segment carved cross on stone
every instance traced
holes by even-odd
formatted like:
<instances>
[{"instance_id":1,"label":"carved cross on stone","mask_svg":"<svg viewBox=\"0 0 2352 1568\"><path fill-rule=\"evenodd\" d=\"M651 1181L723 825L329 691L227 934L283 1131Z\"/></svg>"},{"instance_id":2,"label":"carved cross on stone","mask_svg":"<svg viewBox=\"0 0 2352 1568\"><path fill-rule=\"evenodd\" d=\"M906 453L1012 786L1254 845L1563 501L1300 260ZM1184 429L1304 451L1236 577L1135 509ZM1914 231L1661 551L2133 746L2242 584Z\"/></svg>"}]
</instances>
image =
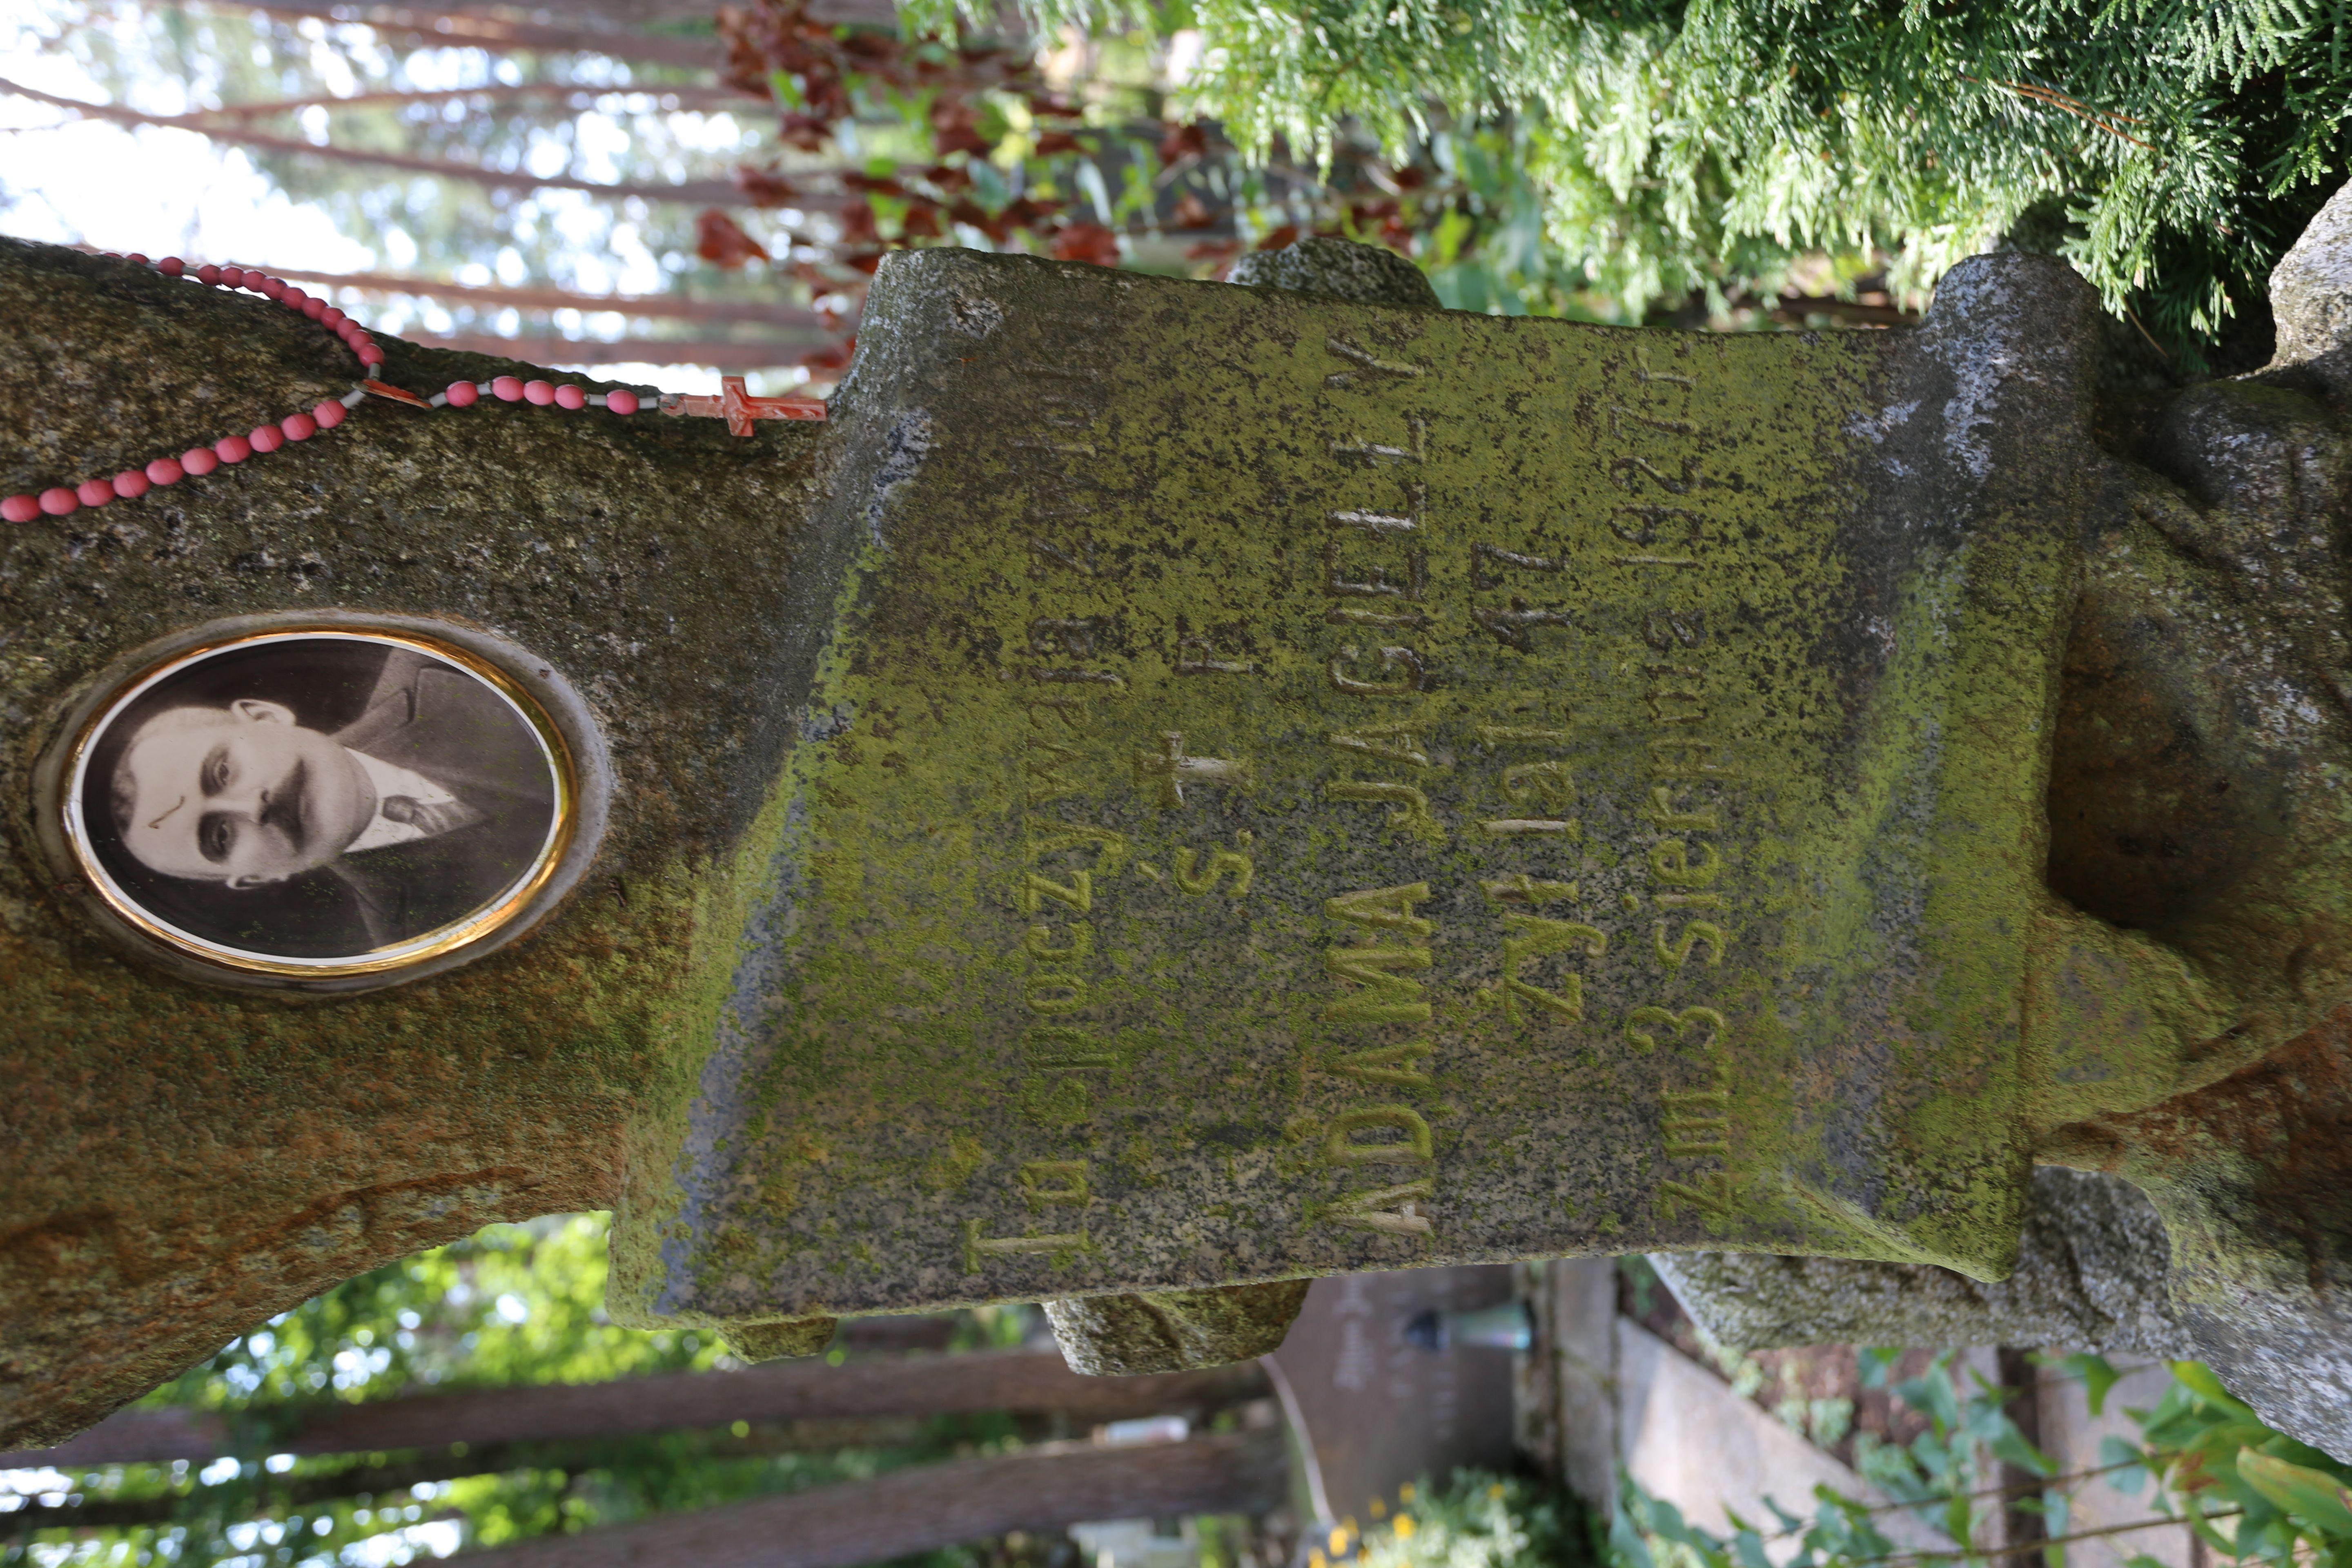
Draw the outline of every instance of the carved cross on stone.
<instances>
[{"instance_id":1,"label":"carved cross on stone","mask_svg":"<svg viewBox=\"0 0 2352 1568\"><path fill-rule=\"evenodd\" d=\"M2258 385L2199 389L2167 415L2185 490L2107 455L2092 440L2096 302L2061 262L2013 254L1963 263L1916 331L1768 334L1630 332L937 249L887 258L829 424L727 383L725 438L690 423L367 416L270 467L0 542L0 776L13 854L0 867L8 1230L0 1255L14 1433L57 1434L338 1278L500 1216L611 1205L618 1319L716 1326L761 1353L821 1341L831 1315L1049 1297L1075 1362L1108 1371L1254 1352L1278 1337L1305 1278L1352 1269L1678 1247L1906 1259L1994 1278L2011 1266L2034 1160L2127 1169L2210 1250L2291 1250L2206 1179L2272 1158L2188 1106L2352 999L2345 574L2331 553L2344 488L2269 482L2266 451L2345 472L2328 407L2352 378L2317 350ZM328 380L333 367L228 300L142 313L151 284L95 258L0 248L0 367L30 384L67 321L85 359L160 366L152 409L118 387L0 410L8 462L167 420L200 375L215 408ZM173 773L172 734L236 722L291 726L315 771L355 782L308 818L240 811L225 780ZM427 385L488 363L399 349L386 379ZM301 691L257 692L277 638L300 642ZM467 806L446 834L377 795ZM2232 1275L2217 1263L2191 1280L2223 1322ZM143 813L162 786L202 809Z\"/></svg>"},{"instance_id":2,"label":"carved cross on stone","mask_svg":"<svg viewBox=\"0 0 2352 1568\"><path fill-rule=\"evenodd\" d=\"M1179 731L1163 732L1158 751L1138 753L1134 762L1138 783L1157 804L1172 808L1186 805L1185 787L1245 784L1251 773L1246 761L1187 755L1184 747L1184 736Z\"/></svg>"}]
</instances>

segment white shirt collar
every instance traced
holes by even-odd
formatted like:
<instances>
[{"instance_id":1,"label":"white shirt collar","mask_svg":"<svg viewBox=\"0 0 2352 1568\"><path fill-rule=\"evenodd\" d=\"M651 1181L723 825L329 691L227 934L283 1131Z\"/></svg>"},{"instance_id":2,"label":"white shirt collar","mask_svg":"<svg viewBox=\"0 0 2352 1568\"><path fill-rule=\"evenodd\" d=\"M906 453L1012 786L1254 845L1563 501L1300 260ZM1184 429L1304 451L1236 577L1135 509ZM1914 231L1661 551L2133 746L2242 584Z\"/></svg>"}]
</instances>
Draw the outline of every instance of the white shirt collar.
<instances>
[{"instance_id":1,"label":"white shirt collar","mask_svg":"<svg viewBox=\"0 0 2352 1568\"><path fill-rule=\"evenodd\" d=\"M394 795L409 797L425 805L454 804L457 799L452 793L415 772L348 747L345 753L360 765L374 785L378 805L375 815L356 838L345 847L343 853L350 854L417 840L427 837L425 829L415 824L393 822L383 814L382 802Z\"/></svg>"}]
</instances>

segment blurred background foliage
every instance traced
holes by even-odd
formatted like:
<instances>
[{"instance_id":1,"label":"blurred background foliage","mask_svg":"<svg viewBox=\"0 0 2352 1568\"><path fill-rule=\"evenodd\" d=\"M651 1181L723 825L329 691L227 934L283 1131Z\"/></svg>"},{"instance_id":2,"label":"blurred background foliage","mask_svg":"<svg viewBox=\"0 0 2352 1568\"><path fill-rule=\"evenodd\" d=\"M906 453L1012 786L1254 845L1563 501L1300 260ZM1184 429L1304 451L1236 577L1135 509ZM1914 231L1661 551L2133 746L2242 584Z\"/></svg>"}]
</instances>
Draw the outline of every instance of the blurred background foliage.
<instances>
[{"instance_id":1,"label":"blurred background foliage","mask_svg":"<svg viewBox=\"0 0 2352 1568\"><path fill-rule=\"evenodd\" d=\"M1391 246L1424 266L1449 306L1489 311L1723 327L1887 324L1911 318L1950 262L1999 242L2064 254L2161 350L2194 370L2235 334L2263 336L2263 279L2342 176L2352 142L2352 18L2324 0L2022 0L1973 6L1906 0L1721 0L1582 5L1529 0L1032 0L1023 11L940 0L751 0L708 14L648 5L627 26L584 0L553 2L531 26L477 22L523 14L450 0L443 10L287 1L266 11L195 0L26 0L0 54L38 96L13 99L0 208L55 229L73 163L38 154L103 120L126 150L194 132L292 204L325 214L367 264L349 268L337 303L423 341L505 338L523 358L771 368L771 382L831 381L846 362L866 279L889 247L957 243L1192 277L1220 277L1242 252L1320 233ZM180 211L123 159L114 211ZM201 252L201 217L122 245Z\"/></svg>"},{"instance_id":2,"label":"blurred background foliage","mask_svg":"<svg viewBox=\"0 0 2352 1568\"><path fill-rule=\"evenodd\" d=\"M2160 1568L2160 1559L2133 1546L2159 1531L2189 1532L2211 1556L2273 1568L2326 1568L2352 1553L2352 1468L2264 1426L2200 1363L2174 1363L2172 1380L2154 1406L2126 1410L2139 1438L2107 1437L2098 1468L2064 1475L2010 1420L2007 1391L1959 1373L1948 1351L1919 1374L1891 1384L1895 1402L1926 1420L1908 1445L1865 1446L1856 1467L1890 1501L1870 1501L1821 1487L1811 1498L1760 1498L1722 1534L1693 1525L1679 1510L1623 1476L1613 1519L1603 1525L1569 1498L1528 1479L1461 1470L1439 1485L1410 1485L1365 1532L1356 1560L1370 1568L1889 1568L2014 1563L2065 1568L2071 1548L2096 1540L2134 1568ZM2116 1529L2070 1530L2070 1500L2094 1485L2141 1499L2147 1520ZM2042 1372L2084 1382L2095 1414L2120 1375L2102 1356L2076 1354L2047 1359ZM2000 1516L2021 1502L2042 1524L2044 1538L2020 1547L2000 1545ZM1946 1548L1900 1545L1885 1528L1891 1514L1908 1514ZM1865 1363L1884 1381L1902 1351L1865 1351ZM1321 1568L1356 1544L1335 1538L1307 1565ZM2029 1473L2025 1497L1997 1479L2006 1468Z\"/></svg>"},{"instance_id":3,"label":"blurred background foliage","mask_svg":"<svg viewBox=\"0 0 2352 1568\"><path fill-rule=\"evenodd\" d=\"M1003 1450L1055 1435L1006 1414L864 1422L863 1433L836 1423L731 1426L561 1443L470 1445L463 1440L415 1453L222 1458L208 1466L121 1463L93 1471L9 1472L0 1510L0 1564L68 1563L380 1564L869 1477L907 1465ZM735 1365L714 1334L621 1330L604 1312L607 1216L578 1214L498 1226L353 1279L263 1325L140 1402L140 1408L214 1411L229 1416L230 1447L258 1455L309 1402L373 1400L437 1389L576 1383ZM978 1309L931 1323L930 1349L1009 1348L1042 1331L1034 1308ZM1008 1568L1003 1542L910 1560L923 1568ZM27 1531L38 1502L71 1521Z\"/></svg>"},{"instance_id":4,"label":"blurred background foliage","mask_svg":"<svg viewBox=\"0 0 2352 1568\"><path fill-rule=\"evenodd\" d=\"M254 1330L140 1405L221 1415L240 1460L0 1472L0 1564L132 1563L368 1568L868 1478L888 1470L1081 1436L1048 1417L993 1414L762 1425L742 1422L638 1436L436 1446L405 1452L299 1457L269 1450L318 1401L367 1402L433 1390L578 1383L736 1365L713 1335L617 1329L604 1313L606 1216L579 1214L499 1226L359 1277ZM1966 1372L1953 1352L1931 1359L1890 1349L1861 1352L1864 1378L1917 1417L1908 1441L1857 1443L1854 1467L1885 1502L1822 1490L1811 1499L1762 1499L1724 1535L1699 1528L1626 1479L1610 1526L1540 1479L1465 1471L1406 1488L1392 1503L1296 1544L1301 1568L1908 1568L1937 1560L1989 1567L2018 1556L1999 1545L2004 1511L2021 1506L2041 1519L2044 1568L2064 1568L2068 1545L2110 1533L2070 1526L2073 1499L2093 1485L2140 1497L2158 1528L2192 1531L2211 1555L2281 1568L2328 1568L2352 1559L2352 1468L2265 1426L2200 1364L2181 1362L2153 1407L2128 1410L2137 1438L2109 1437L2096 1468L2066 1475L2011 1422L2008 1391ZM1040 1313L1024 1305L845 1325L829 1360L912 1342L937 1352L1049 1344ZM903 1568L1077 1568L1081 1555L1066 1535L1005 1537L904 1560ZM1268 1543L1246 1520L1196 1521L1192 1533L1202 1568L1268 1568ZM2101 1356L2042 1356L2042 1374L2082 1381L2095 1415L2119 1375ZM1897 1543L1885 1525L1901 1511L1957 1545L1942 1557Z\"/></svg>"},{"instance_id":5,"label":"blurred background foliage","mask_svg":"<svg viewBox=\"0 0 2352 1568\"><path fill-rule=\"evenodd\" d=\"M1675 1508L1625 1479L1602 1555L1616 1568L1921 1568L1921 1564L2032 1562L2064 1568L2070 1548L2095 1540L2136 1568L2160 1568L2158 1559L2128 1544L2158 1531L2187 1531L2201 1550L2236 1562L2284 1567L2341 1563L2352 1547L2352 1468L2264 1426L2200 1363L2173 1363L2171 1381L2154 1406L2126 1409L2139 1438L2106 1437L2098 1467L2066 1475L2019 1430L2007 1411L2011 1391L1958 1373L1948 1351L1922 1373L1892 1385L1896 1401L1926 1418L1925 1429L1907 1445L1864 1446L1855 1468L1893 1501L1875 1503L1819 1487L1813 1499L1759 1499L1752 1519L1734 1516L1727 1534L1695 1527ZM2137 1522L2074 1531L2072 1500L2095 1485L2142 1499L2147 1513ZM2082 1381L2095 1415L2120 1375L2103 1356L2079 1353L2042 1358L2044 1373ZM1950 1550L1899 1543L1884 1528L1895 1513L1907 1513L1937 1532ZM2001 1515L2020 1508L2039 1520L2041 1537L2021 1545L2000 1546ZM1864 1352L1864 1366L1882 1381L1904 1352L1887 1348ZM2001 1484L2003 1473L2032 1477L2021 1486Z\"/></svg>"}]
</instances>

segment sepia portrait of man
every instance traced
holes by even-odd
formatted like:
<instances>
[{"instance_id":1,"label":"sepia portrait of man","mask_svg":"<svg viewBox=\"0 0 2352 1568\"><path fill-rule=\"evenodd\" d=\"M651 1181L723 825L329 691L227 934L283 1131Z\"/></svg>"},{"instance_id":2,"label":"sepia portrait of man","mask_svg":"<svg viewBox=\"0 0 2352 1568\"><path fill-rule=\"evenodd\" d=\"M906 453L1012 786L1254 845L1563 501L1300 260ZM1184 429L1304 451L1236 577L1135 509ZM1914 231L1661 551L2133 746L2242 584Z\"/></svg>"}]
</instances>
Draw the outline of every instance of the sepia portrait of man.
<instances>
[{"instance_id":1,"label":"sepia portrait of man","mask_svg":"<svg viewBox=\"0 0 2352 1568\"><path fill-rule=\"evenodd\" d=\"M166 677L110 719L94 744L83 787L83 818L95 847L125 895L151 914L207 941L268 956L348 957L405 942L465 919L506 896L551 848L559 795L554 766L538 732L494 687L472 670L407 646L345 636L276 639L212 656Z\"/></svg>"}]
</instances>

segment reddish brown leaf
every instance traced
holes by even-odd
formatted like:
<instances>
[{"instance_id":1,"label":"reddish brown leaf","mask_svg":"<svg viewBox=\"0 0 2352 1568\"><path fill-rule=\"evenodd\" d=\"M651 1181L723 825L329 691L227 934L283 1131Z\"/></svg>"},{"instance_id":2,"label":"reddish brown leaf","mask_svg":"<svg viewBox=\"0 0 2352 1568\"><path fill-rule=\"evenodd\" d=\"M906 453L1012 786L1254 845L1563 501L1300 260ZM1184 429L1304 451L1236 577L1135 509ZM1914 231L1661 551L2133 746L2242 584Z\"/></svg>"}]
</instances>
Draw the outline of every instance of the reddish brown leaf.
<instances>
[{"instance_id":1,"label":"reddish brown leaf","mask_svg":"<svg viewBox=\"0 0 2352 1568\"><path fill-rule=\"evenodd\" d=\"M977 229L995 243L1002 244L1010 238L1012 225L1003 218L991 215L969 197L956 201L949 209L949 216L956 222L968 225Z\"/></svg>"},{"instance_id":2,"label":"reddish brown leaf","mask_svg":"<svg viewBox=\"0 0 2352 1568\"><path fill-rule=\"evenodd\" d=\"M1051 251L1057 259L1116 268L1121 258L1118 236L1110 229L1098 224L1080 223L1068 226L1055 237Z\"/></svg>"},{"instance_id":3,"label":"reddish brown leaf","mask_svg":"<svg viewBox=\"0 0 2352 1568\"><path fill-rule=\"evenodd\" d=\"M846 247L870 245L877 242L879 237L876 213L870 203L862 200L843 208L840 216L843 227L842 244Z\"/></svg>"},{"instance_id":4,"label":"reddish brown leaf","mask_svg":"<svg viewBox=\"0 0 2352 1568\"><path fill-rule=\"evenodd\" d=\"M901 240L940 237L942 232L934 208L926 205L912 207L906 215L901 226Z\"/></svg>"},{"instance_id":5,"label":"reddish brown leaf","mask_svg":"<svg viewBox=\"0 0 2352 1568\"><path fill-rule=\"evenodd\" d=\"M1057 131L1041 132L1036 141L1034 152L1037 156L1051 156L1081 151L1081 144L1076 136L1069 132Z\"/></svg>"},{"instance_id":6,"label":"reddish brown leaf","mask_svg":"<svg viewBox=\"0 0 2352 1568\"><path fill-rule=\"evenodd\" d=\"M834 122L822 117L797 112L788 112L780 117L780 135L784 143L801 151L820 152L831 142Z\"/></svg>"},{"instance_id":7,"label":"reddish brown leaf","mask_svg":"<svg viewBox=\"0 0 2352 1568\"><path fill-rule=\"evenodd\" d=\"M1207 150L1207 130L1203 123L1196 121L1189 125L1166 127L1158 153L1163 164L1171 165L1183 159L1205 157Z\"/></svg>"},{"instance_id":8,"label":"reddish brown leaf","mask_svg":"<svg viewBox=\"0 0 2352 1568\"><path fill-rule=\"evenodd\" d=\"M1299 237L1299 227L1295 225L1284 225L1269 232L1258 244L1256 248L1261 251L1270 251L1282 249L1296 242Z\"/></svg>"},{"instance_id":9,"label":"reddish brown leaf","mask_svg":"<svg viewBox=\"0 0 2352 1568\"><path fill-rule=\"evenodd\" d=\"M955 125L935 132L936 151L943 155L960 152L977 156L985 156L991 150L991 144L970 125Z\"/></svg>"},{"instance_id":10,"label":"reddish brown leaf","mask_svg":"<svg viewBox=\"0 0 2352 1568\"><path fill-rule=\"evenodd\" d=\"M745 232L729 215L718 209L708 209L697 217L697 254L702 258L726 269L740 268L751 259L769 260L769 252Z\"/></svg>"},{"instance_id":11,"label":"reddish brown leaf","mask_svg":"<svg viewBox=\"0 0 2352 1568\"><path fill-rule=\"evenodd\" d=\"M1216 216L1194 192L1187 190L1181 195L1174 209L1174 226L1180 229L1193 230L1213 227L1217 220Z\"/></svg>"},{"instance_id":12,"label":"reddish brown leaf","mask_svg":"<svg viewBox=\"0 0 2352 1568\"><path fill-rule=\"evenodd\" d=\"M740 164L733 173L733 182L754 206L770 208L786 205L798 193L791 184L773 172Z\"/></svg>"},{"instance_id":13,"label":"reddish brown leaf","mask_svg":"<svg viewBox=\"0 0 2352 1568\"><path fill-rule=\"evenodd\" d=\"M1014 199L1003 211L1000 221L1016 227L1027 227L1042 230L1064 205L1059 201L1041 200L1024 195Z\"/></svg>"}]
</instances>

